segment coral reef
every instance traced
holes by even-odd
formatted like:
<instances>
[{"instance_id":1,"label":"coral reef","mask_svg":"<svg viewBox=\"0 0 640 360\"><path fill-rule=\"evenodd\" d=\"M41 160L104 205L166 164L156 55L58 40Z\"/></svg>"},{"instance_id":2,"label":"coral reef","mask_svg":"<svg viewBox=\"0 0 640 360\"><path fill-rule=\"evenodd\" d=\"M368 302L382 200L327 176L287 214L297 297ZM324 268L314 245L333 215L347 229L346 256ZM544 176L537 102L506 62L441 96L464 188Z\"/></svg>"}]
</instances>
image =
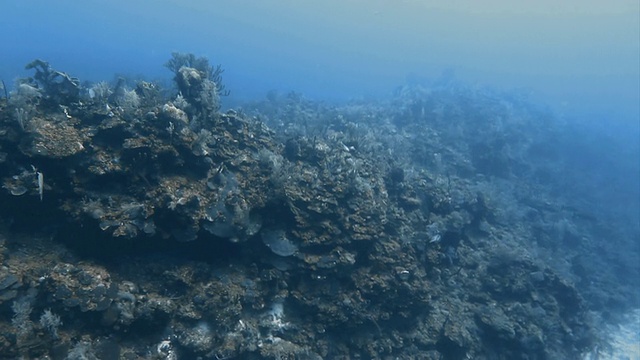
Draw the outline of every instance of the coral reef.
<instances>
[{"instance_id":1,"label":"coral reef","mask_svg":"<svg viewBox=\"0 0 640 360\"><path fill-rule=\"evenodd\" d=\"M0 321L0 353L7 358L47 356L54 353L70 359L230 359L414 358L431 359L531 359L578 358L598 343L588 303L564 266L531 255L550 246L531 244L562 232L562 241L570 242L587 235L571 225L580 220L561 220L566 212L537 182L512 181L508 186L500 179L543 176L555 154L541 152L543 137L529 137L535 113L496 103L487 95L448 90L438 94L406 89L388 105L354 103L339 107L315 105L296 94L272 95L266 102L249 105L246 111L220 111L221 68L211 68L207 59L176 53L166 65L173 73L178 91L166 99L157 84L139 81L130 91L123 81L113 87L103 82L84 88L77 80L39 60L28 66L37 71L33 79L24 81L8 101L0 101L0 176L3 184L0 238L0 310L14 321ZM468 120L470 114L493 122ZM542 132L545 125L537 123L532 130ZM559 227L548 228L554 218Z\"/></svg>"}]
</instances>

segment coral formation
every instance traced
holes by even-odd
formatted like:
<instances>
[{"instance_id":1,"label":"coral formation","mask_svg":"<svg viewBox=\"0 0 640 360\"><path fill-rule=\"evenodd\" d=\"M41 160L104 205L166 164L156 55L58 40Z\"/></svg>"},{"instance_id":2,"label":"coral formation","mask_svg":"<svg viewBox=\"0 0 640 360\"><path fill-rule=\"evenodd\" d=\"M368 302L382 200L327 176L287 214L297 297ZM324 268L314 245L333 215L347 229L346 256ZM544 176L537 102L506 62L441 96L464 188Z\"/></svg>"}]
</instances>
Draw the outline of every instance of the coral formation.
<instances>
[{"instance_id":1,"label":"coral formation","mask_svg":"<svg viewBox=\"0 0 640 360\"><path fill-rule=\"evenodd\" d=\"M38 60L28 66L36 71L35 78L22 82L9 101L0 101L0 165L2 218L25 239L0 242L0 308L13 315L13 322L1 322L0 353L8 357L44 357L57 351L68 358L187 359L379 358L472 359L576 358L594 348L597 340L585 300L562 267L531 257L533 240L558 235L567 243L587 234L570 225L576 220L557 220L558 227L544 228L551 218L565 215L537 182L505 184L499 179L533 177L549 170L549 155L536 152L546 144L523 134L543 127L527 118L532 113L494 105L485 95L444 91L438 95L405 88L387 107L374 104L318 106L293 93L283 98L273 93L268 101L249 106L254 116L231 110L220 113L221 67L211 68L207 59L176 53L166 65L173 72L178 92L164 97L157 84L140 81L130 89L123 80L112 87L105 82L84 87L74 78ZM493 122L465 122L470 113ZM27 228L40 227L39 234L23 235Z\"/></svg>"}]
</instances>

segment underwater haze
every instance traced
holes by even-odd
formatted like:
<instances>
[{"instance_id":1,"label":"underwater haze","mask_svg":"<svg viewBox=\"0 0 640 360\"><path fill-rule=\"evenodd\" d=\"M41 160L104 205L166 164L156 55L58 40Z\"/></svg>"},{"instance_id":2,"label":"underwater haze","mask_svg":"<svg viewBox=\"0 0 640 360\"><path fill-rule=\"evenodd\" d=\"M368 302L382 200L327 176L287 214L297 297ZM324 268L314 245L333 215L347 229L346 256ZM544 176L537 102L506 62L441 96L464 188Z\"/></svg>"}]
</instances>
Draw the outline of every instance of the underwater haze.
<instances>
[{"instance_id":1,"label":"underwater haze","mask_svg":"<svg viewBox=\"0 0 640 360\"><path fill-rule=\"evenodd\" d=\"M100 80L121 73L166 78L167 72L162 65L171 52L180 51L208 57L213 63L224 64L226 84L235 98L262 97L267 90L298 91L312 98L341 100L365 96L385 96L408 79L434 79L447 70L466 83L520 90L564 113L606 122L638 122L640 89L638 85L640 50L639 6L637 1L537 1L533 2L489 1L363 1L359 0L337 1L251 1L78 1L64 0L53 3L44 1L6 2L2 6L3 57L0 61L0 77L10 82L24 65L35 58L42 58L61 69L73 69L74 75L87 80Z\"/></svg>"},{"instance_id":2,"label":"underwater haze","mask_svg":"<svg viewBox=\"0 0 640 360\"><path fill-rule=\"evenodd\" d=\"M599 1L349 0L155 0L3 1L0 7L0 258L0 359L376 359L600 359L640 359L640 3L636 0Z\"/></svg>"}]
</instances>

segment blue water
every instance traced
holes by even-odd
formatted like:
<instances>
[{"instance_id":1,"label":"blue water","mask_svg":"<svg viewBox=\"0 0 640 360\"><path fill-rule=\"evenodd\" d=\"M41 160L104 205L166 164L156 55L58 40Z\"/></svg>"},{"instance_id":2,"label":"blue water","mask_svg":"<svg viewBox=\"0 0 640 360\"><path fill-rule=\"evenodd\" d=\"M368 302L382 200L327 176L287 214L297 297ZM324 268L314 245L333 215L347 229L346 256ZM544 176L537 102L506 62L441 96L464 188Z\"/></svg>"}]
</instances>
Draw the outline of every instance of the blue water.
<instances>
[{"instance_id":1,"label":"blue water","mask_svg":"<svg viewBox=\"0 0 640 360\"><path fill-rule=\"evenodd\" d=\"M22 66L35 58L44 58L56 68L67 71L84 80L102 80L118 73L169 78L169 72L162 66L172 51L191 52L224 65L225 81L234 96L228 100L258 97L272 89L299 91L310 98L339 100L364 96L384 96L411 77L436 78L445 70L451 69L457 78L471 84L511 89L516 88L568 115L597 121L637 123L639 115L640 11L638 1L595 2L565 1L559 5L549 0L513 5L507 0L445 2L406 0L295 1L251 0L229 1L125 0L84 2L64 0L2 2L0 28L3 55L0 59L0 77L8 82L26 74Z\"/></svg>"},{"instance_id":2,"label":"blue water","mask_svg":"<svg viewBox=\"0 0 640 360\"><path fill-rule=\"evenodd\" d=\"M340 102L356 99L389 99L398 87L408 84L458 83L473 89L489 88L507 91L553 113L555 121L568 123L561 138L563 157L568 160L566 188L558 189L559 197L585 194L590 204L597 204L598 221L620 222L620 254L638 254L640 226L640 28L640 3L636 0L620 0L613 3L567 0L559 4L550 0L514 3L506 0L440 2L412 0L324 0L269 0L191 1L166 0L56 1L7 1L0 4L0 76L10 92L16 79L34 74L23 67L37 57L49 62L53 67L86 81L112 80L116 74L168 82L173 75L164 65L174 51L202 55L225 69L223 80L231 95L222 99L224 108L234 107L261 98L270 90L299 92L309 99ZM615 244L618 234L606 234L597 239ZM606 259L613 269L621 259ZM623 279L634 274L618 274Z\"/></svg>"}]
</instances>

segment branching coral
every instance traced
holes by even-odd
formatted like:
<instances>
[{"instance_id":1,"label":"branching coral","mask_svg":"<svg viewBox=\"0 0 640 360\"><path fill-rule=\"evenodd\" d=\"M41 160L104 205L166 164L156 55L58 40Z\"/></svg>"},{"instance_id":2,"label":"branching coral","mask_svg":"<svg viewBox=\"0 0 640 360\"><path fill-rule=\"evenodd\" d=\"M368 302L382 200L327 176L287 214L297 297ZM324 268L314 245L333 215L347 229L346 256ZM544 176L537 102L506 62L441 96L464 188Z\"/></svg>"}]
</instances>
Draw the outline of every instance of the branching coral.
<instances>
[{"instance_id":1,"label":"branching coral","mask_svg":"<svg viewBox=\"0 0 640 360\"><path fill-rule=\"evenodd\" d=\"M36 72L33 78L36 84L40 86L43 90L46 98L51 105L68 105L78 100L80 92L80 84L79 80L65 73L53 69L48 62L37 59L26 65L26 70L35 69Z\"/></svg>"}]
</instances>

